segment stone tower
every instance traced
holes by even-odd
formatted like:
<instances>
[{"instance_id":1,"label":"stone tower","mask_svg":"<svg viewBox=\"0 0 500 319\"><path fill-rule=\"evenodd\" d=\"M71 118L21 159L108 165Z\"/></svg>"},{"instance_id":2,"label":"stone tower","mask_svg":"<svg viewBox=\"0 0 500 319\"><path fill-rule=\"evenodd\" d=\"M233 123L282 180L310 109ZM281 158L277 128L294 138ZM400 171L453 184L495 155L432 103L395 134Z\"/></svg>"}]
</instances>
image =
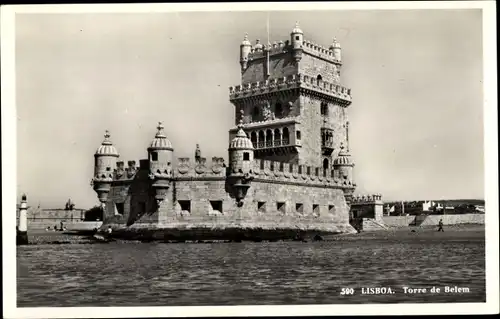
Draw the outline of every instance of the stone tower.
<instances>
[{"instance_id":1,"label":"stone tower","mask_svg":"<svg viewBox=\"0 0 500 319\"><path fill-rule=\"evenodd\" d=\"M330 170L334 168L333 163L338 156L342 145L348 150L348 129L347 108L351 103L350 90L340 85L341 57L341 46L335 39L329 48L307 41L307 36L297 23L291 32L288 40L266 45L261 44L258 39L252 47L246 34L240 48L241 85L230 88L230 100L235 107L235 126L241 118L244 130L253 143L255 158L320 167ZM230 140L236 136L239 128L233 127L230 131ZM245 116L239 117L240 112Z\"/></svg>"}]
</instances>

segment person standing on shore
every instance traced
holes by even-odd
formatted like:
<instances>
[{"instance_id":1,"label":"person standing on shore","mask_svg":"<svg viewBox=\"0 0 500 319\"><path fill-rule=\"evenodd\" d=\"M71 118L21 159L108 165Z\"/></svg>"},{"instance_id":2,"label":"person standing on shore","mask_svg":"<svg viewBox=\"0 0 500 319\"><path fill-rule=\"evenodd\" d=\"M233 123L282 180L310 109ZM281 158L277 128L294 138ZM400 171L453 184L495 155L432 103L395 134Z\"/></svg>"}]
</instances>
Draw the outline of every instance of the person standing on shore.
<instances>
[{"instance_id":1,"label":"person standing on shore","mask_svg":"<svg viewBox=\"0 0 500 319\"><path fill-rule=\"evenodd\" d=\"M443 222L442 219L440 219L438 225L438 232L440 231L444 232L443 226Z\"/></svg>"}]
</instances>

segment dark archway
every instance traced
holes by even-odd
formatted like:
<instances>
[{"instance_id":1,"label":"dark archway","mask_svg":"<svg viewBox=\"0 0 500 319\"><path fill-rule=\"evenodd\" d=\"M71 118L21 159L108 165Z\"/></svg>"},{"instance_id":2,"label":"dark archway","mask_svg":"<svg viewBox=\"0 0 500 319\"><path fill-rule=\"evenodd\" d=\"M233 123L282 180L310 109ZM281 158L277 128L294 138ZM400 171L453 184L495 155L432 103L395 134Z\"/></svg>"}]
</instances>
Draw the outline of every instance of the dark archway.
<instances>
[{"instance_id":1,"label":"dark archway","mask_svg":"<svg viewBox=\"0 0 500 319\"><path fill-rule=\"evenodd\" d=\"M323 169L326 170L329 168L329 162L327 158L326 157L323 161Z\"/></svg>"}]
</instances>

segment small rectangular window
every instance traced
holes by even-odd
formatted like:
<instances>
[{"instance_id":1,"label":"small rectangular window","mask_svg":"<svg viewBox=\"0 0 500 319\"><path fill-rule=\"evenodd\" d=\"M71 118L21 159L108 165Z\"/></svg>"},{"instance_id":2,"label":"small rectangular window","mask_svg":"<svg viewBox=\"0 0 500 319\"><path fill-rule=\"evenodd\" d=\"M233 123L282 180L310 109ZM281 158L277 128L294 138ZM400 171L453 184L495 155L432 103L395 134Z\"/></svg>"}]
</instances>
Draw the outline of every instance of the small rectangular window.
<instances>
[{"instance_id":1,"label":"small rectangular window","mask_svg":"<svg viewBox=\"0 0 500 319\"><path fill-rule=\"evenodd\" d=\"M320 213L320 206L317 204L313 204L313 213L318 214Z\"/></svg>"},{"instance_id":2,"label":"small rectangular window","mask_svg":"<svg viewBox=\"0 0 500 319\"><path fill-rule=\"evenodd\" d=\"M286 213L286 207L285 202L278 202L277 205L277 209L279 212Z\"/></svg>"},{"instance_id":3,"label":"small rectangular window","mask_svg":"<svg viewBox=\"0 0 500 319\"><path fill-rule=\"evenodd\" d=\"M296 203L296 212L303 213L303 204L301 203Z\"/></svg>"},{"instance_id":4,"label":"small rectangular window","mask_svg":"<svg viewBox=\"0 0 500 319\"><path fill-rule=\"evenodd\" d=\"M261 212L266 212L266 202L258 202L258 211Z\"/></svg>"},{"instance_id":5,"label":"small rectangular window","mask_svg":"<svg viewBox=\"0 0 500 319\"><path fill-rule=\"evenodd\" d=\"M179 206L180 204L181 211L185 211L190 212L191 210L191 205L190 200L178 200Z\"/></svg>"},{"instance_id":6,"label":"small rectangular window","mask_svg":"<svg viewBox=\"0 0 500 319\"><path fill-rule=\"evenodd\" d=\"M300 140L301 138L301 132L300 131L296 131L296 136L297 140Z\"/></svg>"},{"instance_id":7,"label":"small rectangular window","mask_svg":"<svg viewBox=\"0 0 500 319\"><path fill-rule=\"evenodd\" d=\"M333 205L329 205L328 208L330 214L334 214L335 212L335 206Z\"/></svg>"},{"instance_id":8,"label":"small rectangular window","mask_svg":"<svg viewBox=\"0 0 500 319\"><path fill-rule=\"evenodd\" d=\"M245 161L249 161L250 159L250 154L248 152L244 152L246 153L243 153L243 160Z\"/></svg>"},{"instance_id":9,"label":"small rectangular window","mask_svg":"<svg viewBox=\"0 0 500 319\"><path fill-rule=\"evenodd\" d=\"M219 200L217 201L210 201L211 207L213 211L218 211L222 213L223 211L223 202Z\"/></svg>"},{"instance_id":10,"label":"small rectangular window","mask_svg":"<svg viewBox=\"0 0 500 319\"><path fill-rule=\"evenodd\" d=\"M116 207L115 214L116 215L123 215L124 213L124 203L115 203L115 209Z\"/></svg>"},{"instance_id":11,"label":"small rectangular window","mask_svg":"<svg viewBox=\"0 0 500 319\"><path fill-rule=\"evenodd\" d=\"M297 40L300 40L300 38L301 37L297 36L296 35L295 40L299 41Z\"/></svg>"},{"instance_id":12,"label":"small rectangular window","mask_svg":"<svg viewBox=\"0 0 500 319\"><path fill-rule=\"evenodd\" d=\"M158 153L156 152L152 152L151 155L151 160L154 161L158 161Z\"/></svg>"}]
</instances>

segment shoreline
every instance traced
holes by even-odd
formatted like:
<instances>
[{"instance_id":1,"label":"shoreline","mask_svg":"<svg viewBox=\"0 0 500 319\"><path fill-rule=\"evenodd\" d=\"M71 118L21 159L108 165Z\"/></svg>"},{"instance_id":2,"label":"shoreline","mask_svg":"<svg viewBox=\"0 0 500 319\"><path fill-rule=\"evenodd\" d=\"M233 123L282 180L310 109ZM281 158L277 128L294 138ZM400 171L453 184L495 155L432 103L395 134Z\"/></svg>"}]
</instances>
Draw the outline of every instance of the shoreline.
<instances>
[{"instance_id":1,"label":"shoreline","mask_svg":"<svg viewBox=\"0 0 500 319\"><path fill-rule=\"evenodd\" d=\"M436 226L418 226L394 227L387 230L371 231L364 231L357 233L321 234L322 241L327 241L384 240L388 240L396 238L405 239L433 238L460 239L484 237L485 224L458 224L444 226L444 232L437 232ZM100 241L94 238L95 232L87 230L78 231L74 230L64 232L58 231L33 230L28 232L28 246L36 245L79 244L105 244L110 243ZM295 241L314 242L312 233L307 233L301 238L295 238L291 235L280 239L276 238L256 240L250 239L225 239L221 238L203 239L192 239L158 238L154 239L146 237L144 238L139 237L129 239L117 237L113 238L113 242L120 243L146 243L150 242L163 243L227 243L250 242L286 242Z\"/></svg>"}]
</instances>

